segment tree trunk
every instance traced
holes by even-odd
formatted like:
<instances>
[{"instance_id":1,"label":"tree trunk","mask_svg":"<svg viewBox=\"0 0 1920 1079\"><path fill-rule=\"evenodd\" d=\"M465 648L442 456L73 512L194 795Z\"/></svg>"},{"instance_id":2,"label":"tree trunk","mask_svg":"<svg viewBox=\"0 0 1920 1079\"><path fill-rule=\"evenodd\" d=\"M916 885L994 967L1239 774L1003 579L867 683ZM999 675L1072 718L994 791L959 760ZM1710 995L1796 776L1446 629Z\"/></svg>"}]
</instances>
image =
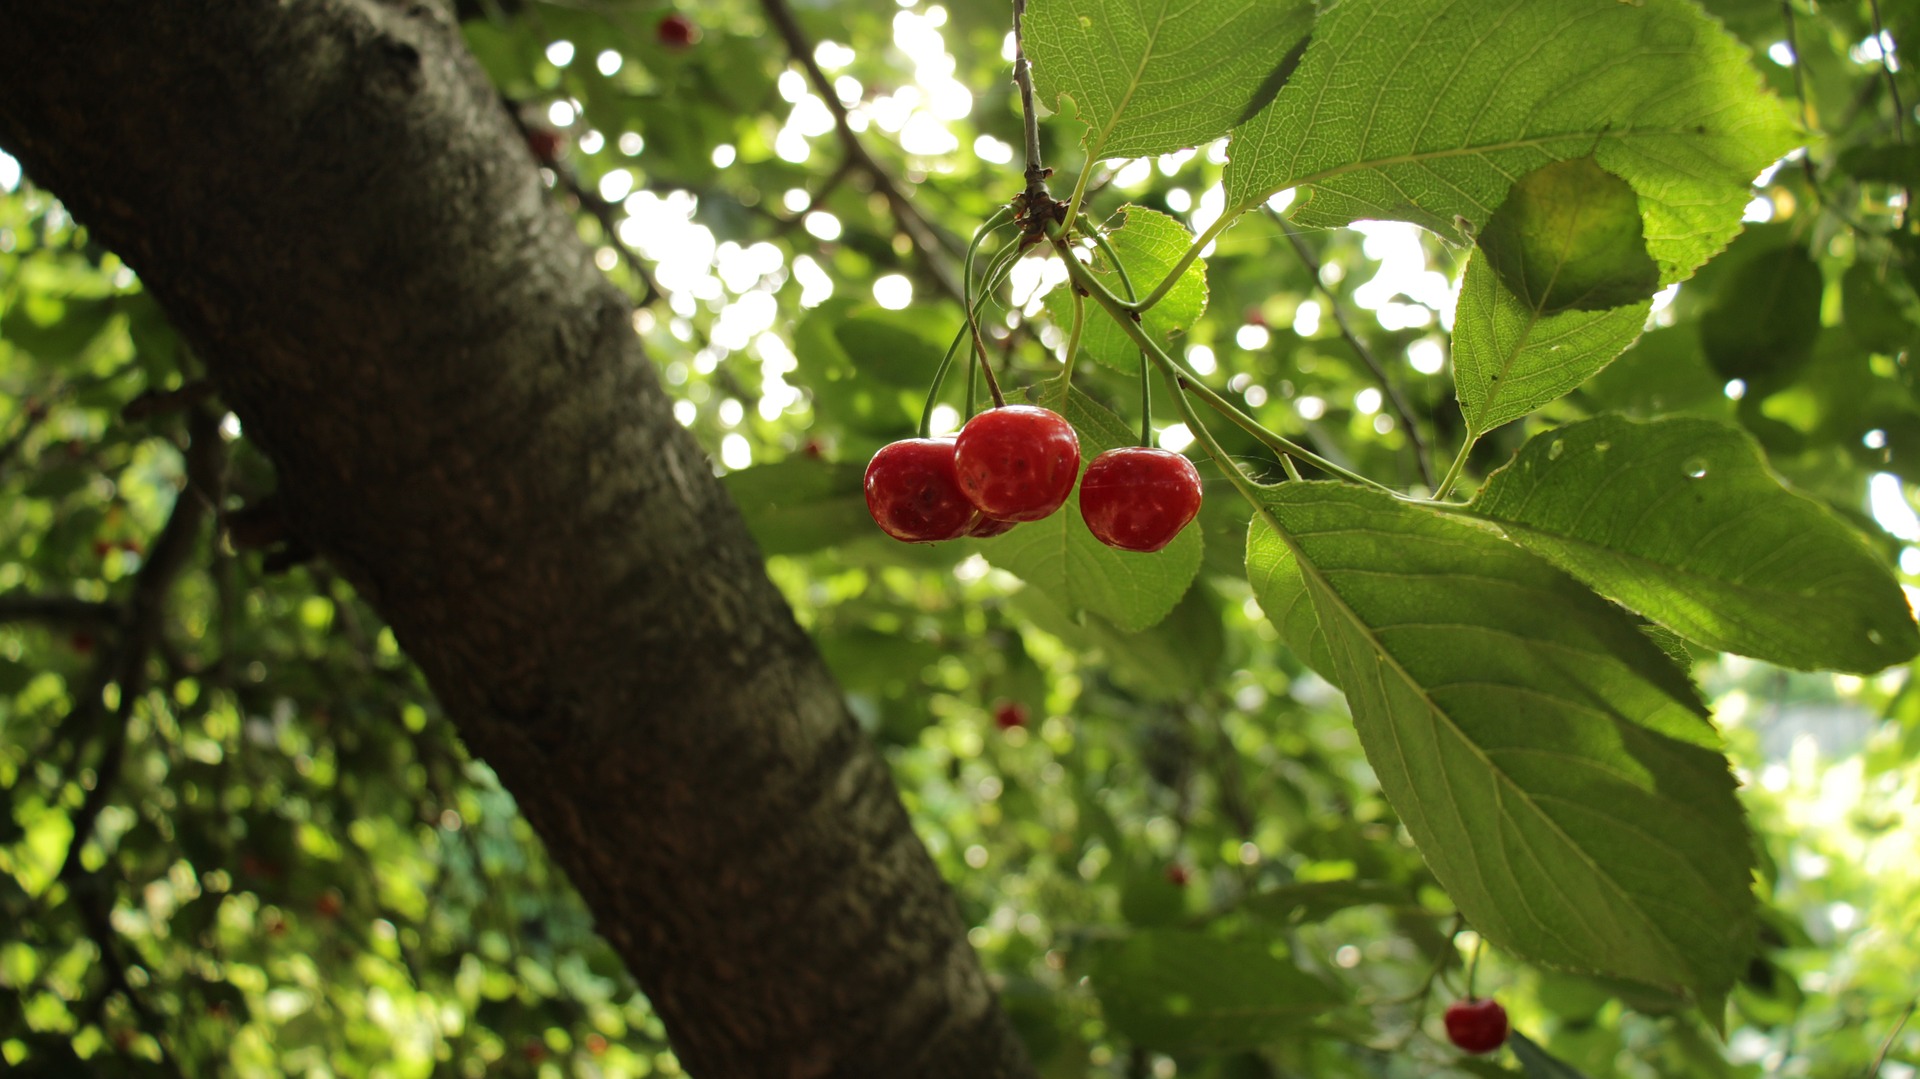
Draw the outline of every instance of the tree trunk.
<instances>
[{"instance_id":1,"label":"tree trunk","mask_svg":"<svg viewBox=\"0 0 1920 1079\"><path fill-rule=\"evenodd\" d=\"M883 760L860 734L810 643L764 574L761 559L698 447L676 422L632 327L630 305L594 268L568 217L550 200L498 99L438 6L394 0L15 0L0 7L0 143L138 273L214 376L223 398L276 464L292 530L343 571L391 623L473 750L493 766L650 996L687 1068L697 1076L985 1077L1030 1075L1023 1049L996 1005L947 888L909 826Z\"/></svg>"}]
</instances>

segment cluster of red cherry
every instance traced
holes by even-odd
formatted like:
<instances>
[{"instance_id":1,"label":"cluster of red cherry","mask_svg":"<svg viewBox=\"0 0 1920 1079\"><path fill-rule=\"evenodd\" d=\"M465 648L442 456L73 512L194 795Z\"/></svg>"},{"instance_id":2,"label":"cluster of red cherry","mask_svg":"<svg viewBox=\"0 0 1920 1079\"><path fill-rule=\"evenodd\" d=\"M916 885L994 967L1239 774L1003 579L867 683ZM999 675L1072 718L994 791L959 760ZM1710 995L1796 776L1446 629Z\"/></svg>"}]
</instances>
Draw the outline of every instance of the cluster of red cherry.
<instances>
[{"instance_id":1,"label":"cluster of red cherry","mask_svg":"<svg viewBox=\"0 0 1920 1079\"><path fill-rule=\"evenodd\" d=\"M889 444L876 453L865 472L865 495L872 518L888 535L908 543L1001 535L1018 523L1043 519L1063 506L1080 474L1080 447L1072 427L1062 415L1041 407L1012 405L991 409L970 419L956 437L907 439ZM1197 470L1183 455L1151 447L1126 447L1103 452L1089 465L1081 485L1081 514L1088 528L1103 544L1123 550L1149 553L1166 547L1198 513L1203 495Z\"/></svg>"}]
</instances>

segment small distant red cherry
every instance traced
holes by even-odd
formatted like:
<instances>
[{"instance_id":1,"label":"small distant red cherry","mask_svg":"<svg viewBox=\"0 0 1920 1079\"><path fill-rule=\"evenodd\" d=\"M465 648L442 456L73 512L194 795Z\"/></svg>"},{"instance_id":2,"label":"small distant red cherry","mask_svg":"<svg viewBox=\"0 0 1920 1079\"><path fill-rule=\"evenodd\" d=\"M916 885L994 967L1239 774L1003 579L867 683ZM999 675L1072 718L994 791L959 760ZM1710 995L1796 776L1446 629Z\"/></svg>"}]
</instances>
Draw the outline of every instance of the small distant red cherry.
<instances>
[{"instance_id":1,"label":"small distant red cherry","mask_svg":"<svg viewBox=\"0 0 1920 1079\"><path fill-rule=\"evenodd\" d=\"M543 1043L536 1041L529 1041L523 1045L521 1052L524 1059L531 1063L539 1063L545 1060L549 1052Z\"/></svg>"},{"instance_id":2,"label":"small distant red cherry","mask_svg":"<svg viewBox=\"0 0 1920 1079\"><path fill-rule=\"evenodd\" d=\"M1491 999L1470 999L1453 1002L1444 1012L1444 1022L1449 1040L1458 1048L1470 1054L1486 1054L1498 1049L1507 1039L1509 1031L1508 1016L1503 1006Z\"/></svg>"},{"instance_id":3,"label":"small distant red cherry","mask_svg":"<svg viewBox=\"0 0 1920 1079\"><path fill-rule=\"evenodd\" d=\"M1165 875L1168 882L1178 887L1184 887L1191 881L1191 873L1189 869L1180 863L1174 863L1166 866Z\"/></svg>"},{"instance_id":4,"label":"small distant red cherry","mask_svg":"<svg viewBox=\"0 0 1920 1079\"><path fill-rule=\"evenodd\" d=\"M93 652L96 642L90 633L83 631L77 631L70 636L69 643L73 650L82 655L88 655Z\"/></svg>"},{"instance_id":5,"label":"small distant red cherry","mask_svg":"<svg viewBox=\"0 0 1920 1079\"><path fill-rule=\"evenodd\" d=\"M539 163L550 166L556 163L564 150L566 143L565 136L557 130L543 127L530 127L525 132L525 139L530 151Z\"/></svg>"},{"instance_id":6,"label":"small distant red cherry","mask_svg":"<svg viewBox=\"0 0 1920 1079\"><path fill-rule=\"evenodd\" d=\"M110 556L116 548L116 544L109 540L98 539L92 542L92 549L96 557L103 560Z\"/></svg>"},{"instance_id":7,"label":"small distant red cherry","mask_svg":"<svg viewBox=\"0 0 1920 1079\"><path fill-rule=\"evenodd\" d=\"M1026 726L1029 720L1029 711L1025 705L1014 701L1001 701L994 710L994 721L999 730L1008 730Z\"/></svg>"},{"instance_id":8,"label":"small distant red cherry","mask_svg":"<svg viewBox=\"0 0 1920 1079\"><path fill-rule=\"evenodd\" d=\"M590 1054L597 1056L605 1053L609 1046L608 1040L602 1035L595 1033L587 1036L584 1040L584 1044Z\"/></svg>"},{"instance_id":9,"label":"small distant red cherry","mask_svg":"<svg viewBox=\"0 0 1920 1079\"><path fill-rule=\"evenodd\" d=\"M1056 511L1067 499L1079 474L1080 456L1079 442L1070 423L1057 412L1036 406L1016 405L991 409L972 418L962 428L956 442L956 467L965 496L985 515L1002 520L1019 522L1040 520Z\"/></svg>"},{"instance_id":10,"label":"small distant red cherry","mask_svg":"<svg viewBox=\"0 0 1920 1079\"><path fill-rule=\"evenodd\" d=\"M809 458L817 460L822 459L824 455L824 448L819 439L809 438L802 447L802 453Z\"/></svg>"},{"instance_id":11,"label":"small distant red cherry","mask_svg":"<svg viewBox=\"0 0 1920 1079\"><path fill-rule=\"evenodd\" d=\"M674 12L662 17L656 29L657 41L666 48L678 51L688 49L700 40L701 34L700 28L682 13Z\"/></svg>"},{"instance_id":12,"label":"small distant red cherry","mask_svg":"<svg viewBox=\"0 0 1920 1079\"><path fill-rule=\"evenodd\" d=\"M338 916L343 908L342 898L335 892L330 890L321 894L315 901L315 910L321 917L330 919Z\"/></svg>"},{"instance_id":13,"label":"small distant red cherry","mask_svg":"<svg viewBox=\"0 0 1920 1079\"><path fill-rule=\"evenodd\" d=\"M864 490L870 514L883 531L901 541L927 543L955 539L966 534L976 516L976 508L961 490L955 470L955 441L949 438L915 439L892 442L876 453L865 471Z\"/></svg>"},{"instance_id":14,"label":"small distant red cherry","mask_svg":"<svg viewBox=\"0 0 1920 1079\"><path fill-rule=\"evenodd\" d=\"M1197 514L1202 503L1202 486L1197 470L1187 458L1167 450L1147 447L1124 447L1104 452L1090 464L1082 481L1080 507L1083 519L1094 536L1106 545L1127 551L1150 552L1164 549Z\"/></svg>"}]
</instances>

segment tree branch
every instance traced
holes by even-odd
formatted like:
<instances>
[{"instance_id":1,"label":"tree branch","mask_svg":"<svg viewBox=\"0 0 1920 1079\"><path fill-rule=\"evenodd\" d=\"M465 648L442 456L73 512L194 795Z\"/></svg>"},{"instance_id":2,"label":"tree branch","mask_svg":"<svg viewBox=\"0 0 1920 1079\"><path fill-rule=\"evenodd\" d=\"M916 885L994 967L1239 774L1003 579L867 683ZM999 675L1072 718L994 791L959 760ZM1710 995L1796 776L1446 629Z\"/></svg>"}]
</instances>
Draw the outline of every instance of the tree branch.
<instances>
[{"instance_id":1,"label":"tree branch","mask_svg":"<svg viewBox=\"0 0 1920 1079\"><path fill-rule=\"evenodd\" d=\"M1410 406L1370 348L1353 329L1339 298L1321 278L1321 264L1306 242L1284 217L1270 207L1264 210L1278 225L1305 266L1316 287L1327 299L1330 313L1340 333L1378 383L1401 426L1406 432L1423 482L1430 491L1435 484L1429 449Z\"/></svg>"},{"instance_id":2,"label":"tree branch","mask_svg":"<svg viewBox=\"0 0 1920 1079\"><path fill-rule=\"evenodd\" d=\"M935 282L953 301L965 304L964 292L949 260L960 254L955 245L911 201L888 170L869 151L850 124L848 111L814 56L814 48L786 0L760 0L764 12L784 40L793 59L802 66L814 88L833 116L836 132L848 159L868 175L886 200L899 226L909 235Z\"/></svg>"},{"instance_id":3,"label":"tree branch","mask_svg":"<svg viewBox=\"0 0 1920 1079\"><path fill-rule=\"evenodd\" d=\"M168 593L197 548L202 524L210 517L212 508L202 493L215 483L224 464L224 444L218 430L218 419L198 408L191 415L186 453L189 484L177 496L171 513L136 576L128 601L114 665L119 696L114 729L108 733L107 747L95 771L95 783L72 818L72 836L58 876L61 880L73 880L81 871L81 854L110 798L124 758L128 729L137 702L148 690L148 660L161 643Z\"/></svg>"},{"instance_id":4,"label":"tree branch","mask_svg":"<svg viewBox=\"0 0 1920 1079\"><path fill-rule=\"evenodd\" d=\"M0 594L0 624L23 622L41 623L65 627L89 627L112 626L120 621L121 609L117 604L79 599L74 597L34 595L21 592Z\"/></svg>"}]
</instances>

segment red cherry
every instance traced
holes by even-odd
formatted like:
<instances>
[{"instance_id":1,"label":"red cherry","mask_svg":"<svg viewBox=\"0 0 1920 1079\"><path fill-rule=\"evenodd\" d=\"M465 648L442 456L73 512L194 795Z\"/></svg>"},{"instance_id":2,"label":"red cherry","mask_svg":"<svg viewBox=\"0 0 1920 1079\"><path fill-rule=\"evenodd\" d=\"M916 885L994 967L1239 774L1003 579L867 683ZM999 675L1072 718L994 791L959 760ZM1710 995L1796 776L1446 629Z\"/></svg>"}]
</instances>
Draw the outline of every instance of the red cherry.
<instances>
[{"instance_id":1,"label":"red cherry","mask_svg":"<svg viewBox=\"0 0 1920 1079\"><path fill-rule=\"evenodd\" d=\"M103 560L110 556L116 548L116 544L111 540L93 540L92 548L96 557Z\"/></svg>"},{"instance_id":2,"label":"red cherry","mask_svg":"<svg viewBox=\"0 0 1920 1079\"><path fill-rule=\"evenodd\" d=\"M1502 1005L1492 999L1456 1001L1448 1007L1444 1015L1444 1021L1449 1040L1456 1046L1467 1053L1478 1054L1491 1053L1507 1041L1509 1030L1508 1016Z\"/></svg>"},{"instance_id":3,"label":"red cherry","mask_svg":"<svg viewBox=\"0 0 1920 1079\"><path fill-rule=\"evenodd\" d=\"M818 439L809 438L802 447L802 453L809 458L817 460L824 458L824 446Z\"/></svg>"},{"instance_id":4,"label":"red cherry","mask_svg":"<svg viewBox=\"0 0 1920 1079\"><path fill-rule=\"evenodd\" d=\"M604 1054L609 1046L608 1039L598 1033L594 1033L587 1036L584 1040L584 1045L591 1054L596 1056Z\"/></svg>"},{"instance_id":5,"label":"red cherry","mask_svg":"<svg viewBox=\"0 0 1920 1079\"><path fill-rule=\"evenodd\" d=\"M71 635L69 642L72 649L77 653L83 655L88 655L92 653L95 647L95 641L92 635L85 631L77 631Z\"/></svg>"},{"instance_id":6,"label":"red cherry","mask_svg":"<svg viewBox=\"0 0 1920 1079\"><path fill-rule=\"evenodd\" d=\"M1001 701L994 710L994 721L999 730L1008 730L1026 726L1029 719L1029 712L1025 705L1011 701Z\"/></svg>"},{"instance_id":7,"label":"red cherry","mask_svg":"<svg viewBox=\"0 0 1920 1079\"><path fill-rule=\"evenodd\" d=\"M549 1052L543 1043L536 1041L529 1041L523 1045L521 1051L522 1055L528 1062L537 1064L545 1060Z\"/></svg>"},{"instance_id":8,"label":"red cherry","mask_svg":"<svg viewBox=\"0 0 1920 1079\"><path fill-rule=\"evenodd\" d=\"M1178 863L1167 865L1165 876L1168 882L1178 887L1185 887L1189 882L1191 878L1190 872L1185 866Z\"/></svg>"},{"instance_id":9,"label":"red cherry","mask_svg":"<svg viewBox=\"0 0 1920 1079\"><path fill-rule=\"evenodd\" d=\"M1089 466L1081 486L1081 512L1086 525L1097 539L1109 546L1128 551L1152 552L1164 549L1197 514L1202 503L1202 486L1197 470L1186 457L1161 448L1125 447L1102 452Z\"/></svg>"},{"instance_id":10,"label":"red cherry","mask_svg":"<svg viewBox=\"0 0 1920 1079\"><path fill-rule=\"evenodd\" d=\"M955 461L961 487L980 512L997 519L1016 522L1040 520L1056 511L1067 499L1078 476L1080 461L1078 440L1069 422L1061 415L1045 408L1019 405L992 409L974 417L963 427L957 438Z\"/></svg>"},{"instance_id":11,"label":"red cherry","mask_svg":"<svg viewBox=\"0 0 1920 1079\"><path fill-rule=\"evenodd\" d=\"M343 908L342 898L335 892L330 890L321 894L315 901L315 912L324 918L331 919L339 916Z\"/></svg>"},{"instance_id":12,"label":"red cherry","mask_svg":"<svg viewBox=\"0 0 1920 1079\"><path fill-rule=\"evenodd\" d=\"M675 51L688 49L700 39L701 33L699 27L683 14L675 12L664 16L656 27L656 38L662 46Z\"/></svg>"},{"instance_id":13,"label":"red cherry","mask_svg":"<svg viewBox=\"0 0 1920 1079\"><path fill-rule=\"evenodd\" d=\"M890 536L906 542L932 542L954 539L966 534L976 515L975 507L961 491L955 472L955 442L951 438L902 440L889 444L876 453L865 472L864 489L872 519Z\"/></svg>"},{"instance_id":14,"label":"red cherry","mask_svg":"<svg viewBox=\"0 0 1920 1079\"><path fill-rule=\"evenodd\" d=\"M565 146L565 138L559 131L542 127L532 127L525 130L525 140L533 155L540 164L550 166L556 163Z\"/></svg>"}]
</instances>

